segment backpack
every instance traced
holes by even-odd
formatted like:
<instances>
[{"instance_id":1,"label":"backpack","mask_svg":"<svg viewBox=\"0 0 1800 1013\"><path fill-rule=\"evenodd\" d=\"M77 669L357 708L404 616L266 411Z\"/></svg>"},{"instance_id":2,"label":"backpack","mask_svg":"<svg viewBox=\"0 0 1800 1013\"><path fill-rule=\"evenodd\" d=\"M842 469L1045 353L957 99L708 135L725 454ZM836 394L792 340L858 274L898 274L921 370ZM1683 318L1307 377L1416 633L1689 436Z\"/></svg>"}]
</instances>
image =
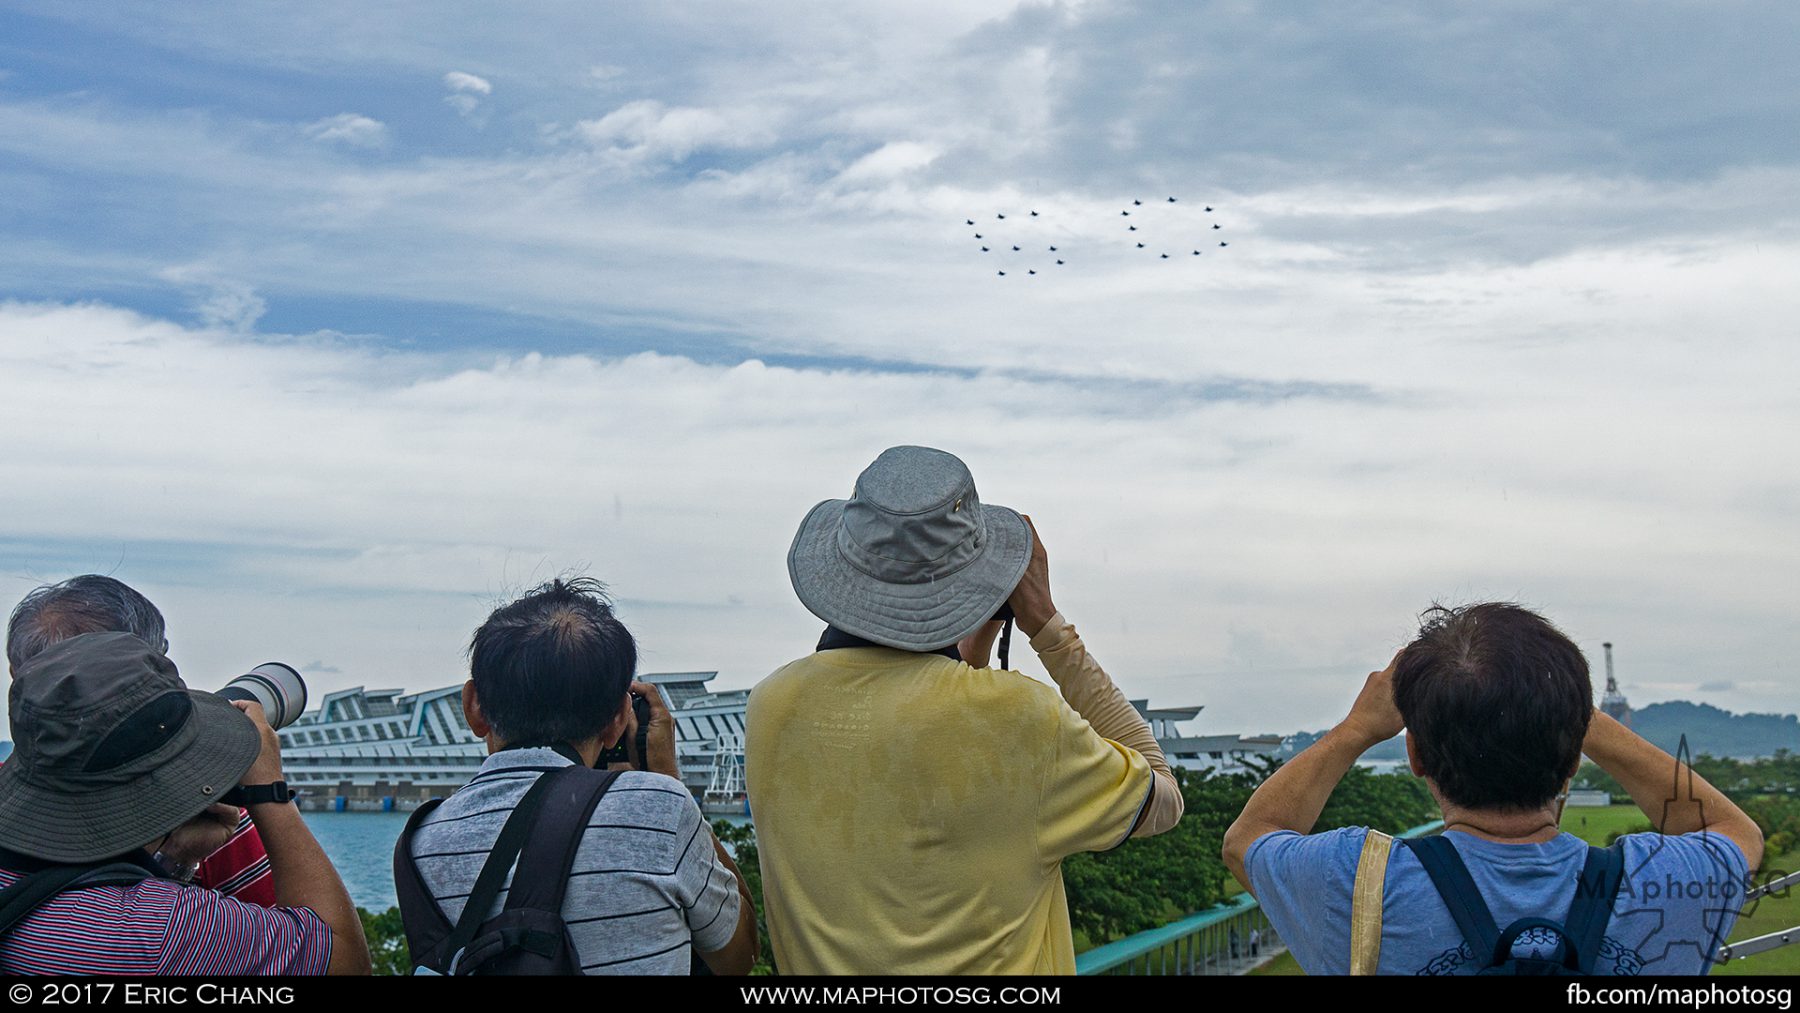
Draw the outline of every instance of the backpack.
<instances>
[{"instance_id":1,"label":"backpack","mask_svg":"<svg viewBox=\"0 0 1800 1013\"><path fill-rule=\"evenodd\" d=\"M581 973L581 962L560 911L571 868L594 808L619 774L574 765L549 771L535 781L507 819L454 926L445 917L419 874L411 846L416 829L441 800L429 801L413 812L395 847L394 864L398 899L415 975L571 975ZM492 918L484 920L516 862L517 866L504 908Z\"/></svg>"},{"instance_id":2,"label":"backpack","mask_svg":"<svg viewBox=\"0 0 1800 1013\"><path fill-rule=\"evenodd\" d=\"M1452 842L1441 835L1401 840L1417 856L1477 960L1483 962L1476 973L1483 975L1550 976L1590 976L1624 876L1623 842L1604 848L1590 846L1573 900L1561 923L1541 917L1519 918L1501 932ZM1559 958L1513 957L1513 944L1531 930L1548 930L1557 933Z\"/></svg>"}]
</instances>

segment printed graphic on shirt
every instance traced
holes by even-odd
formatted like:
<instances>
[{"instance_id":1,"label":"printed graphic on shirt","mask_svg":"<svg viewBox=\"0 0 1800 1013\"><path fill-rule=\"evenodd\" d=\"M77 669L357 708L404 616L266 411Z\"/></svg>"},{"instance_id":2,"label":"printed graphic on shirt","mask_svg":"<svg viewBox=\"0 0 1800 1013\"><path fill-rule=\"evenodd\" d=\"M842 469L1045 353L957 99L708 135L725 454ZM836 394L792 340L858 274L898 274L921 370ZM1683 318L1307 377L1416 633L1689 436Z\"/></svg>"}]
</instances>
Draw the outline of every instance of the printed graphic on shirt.
<instances>
[{"instance_id":1,"label":"printed graphic on shirt","mask_svg":"<svg viewBox=\"0 0 1800 1013\"><path fill-rule=\"evenodd\" d=\"M1634 976L1642 974L1643 964L1642 956L1609 935L1602 939L1595 964L1596 968L1608 968L1608 973L1618 976ZM1419 976L1440 976L1474 972L1480 969L1472 948L1464 942L1439 954L1414 973ZM1552 959L1559 954L1560 935L1548 929L1534 928L1521 935L1510 952L1515 959Z\"/></svg>"}]
</instances>

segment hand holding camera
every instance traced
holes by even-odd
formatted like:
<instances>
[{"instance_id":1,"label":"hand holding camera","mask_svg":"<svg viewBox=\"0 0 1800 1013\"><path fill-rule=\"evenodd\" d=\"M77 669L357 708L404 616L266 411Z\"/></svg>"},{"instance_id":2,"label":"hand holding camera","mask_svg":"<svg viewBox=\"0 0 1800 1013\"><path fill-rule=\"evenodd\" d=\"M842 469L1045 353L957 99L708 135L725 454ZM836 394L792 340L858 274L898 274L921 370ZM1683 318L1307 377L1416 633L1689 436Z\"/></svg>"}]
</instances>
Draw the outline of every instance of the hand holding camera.
<instances>
[{"instance_id":1,"label":"hand holding camera","mask_svg":"<svg viewBox=\"0 0 1800 1013\"><path fill-rule=\"evenodd\" d=\"M175 879L190 881L201 862L224 846L230 839L240 820L239 810L234 806L213 803L197 816L169 833L156 850L156 858Z\"/></svg>"},{"instance_id":2,"label":"hand holding camera","mask_svg":"<svg viewBox=\"0 0 1800 1013\"><path fill-rule=\"evenodd\" d=\"M1044 545L1029 515L1022 515L1032 534L1032 547L1030 560L1023 576L1007 602L1016 619L1019 629L1029 637L1035 637L1058 610L1051 598L1047 555Z\"/></svg>"},{"instance_id":3,"label":"hand holding camera","mask_svg":"<svg viewBox=\"0 0 1800 1013\"><path fill-rule=\"evenodd\" d=\"M631 710L621 744L629 768L661 773L679 779L681 775L676 753L674 720L655 686L634 681L629 687ZM618 759L618 747L602 755L602 764L612 766Z\"/></svg>"},{"instance_id":4,"label":"hand holding camera","mask_svg":"<svg viewBox=\"0 0 1800 1013\"><path fill-rule=\"evenodd\" d=\"M232 705L247 715L257 728L261 742L261 751L239 783L246 785L259 785L282 781L284 777L278 736L270 724L260 702L239 699L231 701Z\"/></svg>"},{"instance_id":5,"label":"hand holding camera","mask_svg":"<svg viewBox=\"0 0 1800 1013\"><path fill-rule=\"evenodd\" d=\"M1343 724L1354 730L1366 744L1365 748L1390 739L1404 730L1405 722L1394 700L1393 679L1395 669L1405 650L1396 653L1384 670L1370 674Z\"/></svg>"}]
</instances>

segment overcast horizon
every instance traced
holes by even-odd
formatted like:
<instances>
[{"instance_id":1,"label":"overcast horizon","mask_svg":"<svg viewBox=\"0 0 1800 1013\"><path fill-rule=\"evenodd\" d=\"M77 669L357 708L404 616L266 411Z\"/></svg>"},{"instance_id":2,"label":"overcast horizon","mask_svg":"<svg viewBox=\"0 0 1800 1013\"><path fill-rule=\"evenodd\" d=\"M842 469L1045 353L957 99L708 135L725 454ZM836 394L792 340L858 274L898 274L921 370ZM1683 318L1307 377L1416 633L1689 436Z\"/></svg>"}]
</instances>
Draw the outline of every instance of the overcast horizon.
<instances>
[{"instance_id":1,"label":"overcast horizon","mask_svg":"<svg viewBox=\"0 0 1800 1013\"><path fill-rule=\"evenodd\" d=\"M1606 640L1632 705L1690 698L1737 711L1794 713L1800 636L1800 361L1793 332L1800 315L1800 68L1788 53L1800 10L1735 4L1287 5L1141 2L689 5L429 4L43 6L0 0L0 413L5 432L0 601L78 572L112 572L161 606L182 675L203 689L272 658L303 669L316 695L357 685L422 690L464 679L467 637L497 601L557 574L582 571L609 584L649 671L719 670L718 689L747 687L812 646L821 626L792 596L784 558L799 519L891 444L941 446L968 462L984 500L1029 512L1046 542L1057 601L1129 697L1204 707L1196 734L1310 731L1331 725L1433 602L1513 599L1540 609L1581 644L1602 686Z\"/></svg>"}]
</instances>

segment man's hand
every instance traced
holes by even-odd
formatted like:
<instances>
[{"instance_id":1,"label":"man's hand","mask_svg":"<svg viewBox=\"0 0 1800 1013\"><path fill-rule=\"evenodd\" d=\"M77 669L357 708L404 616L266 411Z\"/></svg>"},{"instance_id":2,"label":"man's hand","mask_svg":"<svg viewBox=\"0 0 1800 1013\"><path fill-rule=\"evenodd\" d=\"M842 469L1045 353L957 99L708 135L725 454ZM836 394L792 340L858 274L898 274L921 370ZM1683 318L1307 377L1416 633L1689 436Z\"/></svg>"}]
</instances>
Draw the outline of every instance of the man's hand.
<instances>
[{"instance_id":1,"label":"man's hand","mask_svg":"<svg viewBox=\"0 0 1800 1013\"><path fill-rule=\"evenodd\" d=\"M643 769L680 779L681 775L675 749L675 724L659 690L651 684L632 682L628 690L633 696L645 698L651 713L645 745L647 757L632 756L632 761ZM635 707L631 707L626 734L628 754L636 754L637 722Z\"/></svg>"},{"instance_id":2,"label":"man's hand","mask_svg":"<svg viewBox=\"0 0 1800 1013\"><path fill-rule=\"evenodd\" d=\"M240 811L233 805L213 804L200 814L174 830L159 848L166 858L176 865L189 866L197 864L224 846L240 821Z\"/></svg>"},{"instance_id":3,"label":"man's hand","mask_svg":"<svg viewBox=\"0 0 1800 1013\"><path fill-rule=\"evenodd\" d=\"M979 669L988 667L993 647L1003 628L1003 622L991 621L982 626L974 633L959 642L958 649L962 660L971 667Z\"/></svg>"},{"instance_id":4,"label":"man's hand","mask_svg":"<svg viewBox=\"0 0 1800 1013\"><path fill-rule=\"evenodd\" d=\"M1022 516L1031 532L1033 542L1030 560L1023 576L1009 598L1019 629L1029 637L1035 637L1058 610L1052 600L1049 582L1047 554L1042 541L1029 515Z\"/></svg>"},{"instance_id":5,"label":"man's hand","mask_svg":"<svg viewBox=\"0 0 1800 1013\"><path fill-rule=\"evenodd\" d=\"M311 908L327 925L332 935L328 975L369 975L371 962L362 922L337 871L309 829L296 806L286 802L266 802L247 807L267 851L278 906ZM283 779L278 737L268 723L259 703L235 700L230 702L250 717L260 732L263 750L242 778L241 784L265 784Z\"/></svg>"},{"instance_id":6,"label":"man's hand","mask_svg":"<svg viewBox=\"0 0 1800 1013\"><path fill-rule=\"evenodd\" d=\"M1397 653L1385 670L1370 674L1348 716L1311 746L1280 767L1256 789L1235 821L1225 832L1221 854L1227 868L1244 888L1254 891L1244 862L1254 842L1267 834L1286 830L1310 834L1331 794L1357 759L1371 746L1402 732L1405 723L1393 700L1392 675L1401 655Z\"/></svg>"},{"instance_id":7,"label":"man's hand","mask_svg":"<svg viewBox=\"0 0 1800 1013\"><path fill-rule=\"evenodd\" d=\"M1729 838L1737 844L1752 871L1758 868L1763 857L1764 837L1759 825L1726 795L1693 771L1691 766L1667 754L1598 709L1592 715L1583 747L1584 753L1624 788L1638 807L1660 832L1671 836L1705 830Z\"/></svg>"},{"instance_id":8,"label":"man's hand","mask_svg":"<svg viewBox=\"0 0 1800 1013\"><path fill-rule=\"evenodd\" d=\"M1343 725L1370 746L1390 739L1404 730L1404 719L1395 703L1393 693L1393 677L1395 669L1404 651L1396 653L1385 670L1370 674Z\"/></svg>"},{"instance_id":9,"label":"man's hand","mask_svg":"<svg viewBox=\"0 0 1800 1013\"><path fill-rule=\"evenodd\" d=\"M268 722L261 704L252 701L232 700L231 704L248 716L257 728L261 741L261 752L240 780L243 785L258 785L267 784L284 779L280 750L279 738Z\"/></svg>"}]
</instances>

